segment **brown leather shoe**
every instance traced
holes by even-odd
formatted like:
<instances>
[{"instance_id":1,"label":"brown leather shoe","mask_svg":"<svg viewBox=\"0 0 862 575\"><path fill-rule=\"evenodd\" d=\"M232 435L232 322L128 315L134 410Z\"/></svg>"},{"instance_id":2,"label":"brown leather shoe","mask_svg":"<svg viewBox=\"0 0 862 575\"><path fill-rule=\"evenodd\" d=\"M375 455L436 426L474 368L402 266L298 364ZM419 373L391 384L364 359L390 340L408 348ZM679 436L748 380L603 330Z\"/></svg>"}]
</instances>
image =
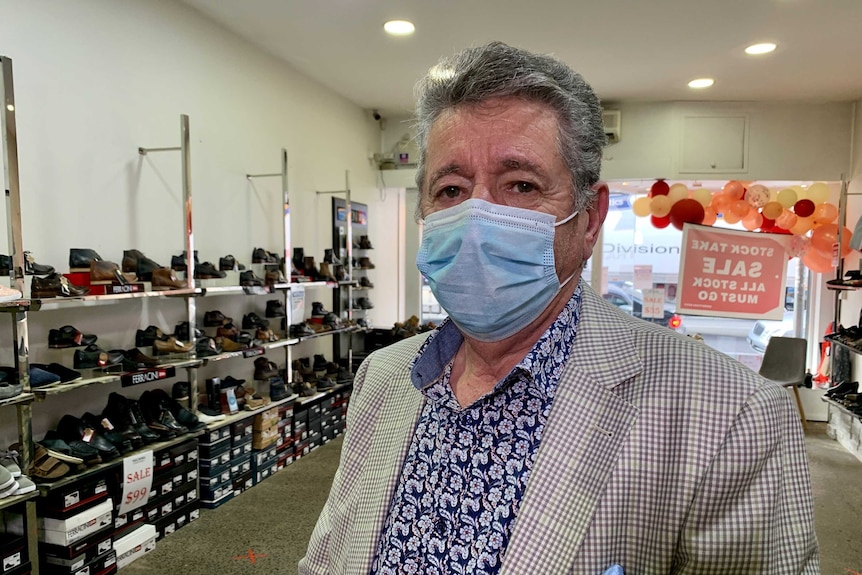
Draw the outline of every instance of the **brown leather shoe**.
<instances>
[{"instance_id":1,"label":"brown leather shoe","mask_svg":"<svg viewBox=\"0 0 862 575\"><path fill-rule=\"evenodd\" d=\"M155 291L159 291L175 289L182 289L187 287L186 283L179 281L172 269L167 268L159 268L152 271L152 289Z\"/></svg>"},{"instance_id":2,"label":"brown leather shoe","mask_svg":"<svg viewBox=\"0 0 862 575\"><path fill-rule=\"evenodd\" d=\"M264 278L265 285L269 285L269 286L282 283L286 283L286 279L280 270L275 271L267 271L265 274L265 280Z\"/></svg>"},{"instance_id":3,"label":"brown leather shoe","mask_svg":"<svg viewBox=\"0 0 862 575\"><path fill-rule=\"evenodd\" d=\"M217 328L217 337L222 337L226 339L230 339L235 341L239 334L239 330L236 326L231 323L227 323Z\"/></svg>"},{"instance_id":4,"label":"brown leather shoe","mask_svg":"<svg viewBox=\"0 0 862 575\"><path fill-rule=\"evenodd\" d=\"M90 272L91 284L95 285L104 284L110 284L115 283L119 285L125 285L129 282L121 272L119 266L113 262L102 260L92 260L90 263Z\"/></svg>"},{"instance_id":5,"label":"brown leather shoe","mask_svg":"<svg viewBox=\"0 0 862 575\"><path fill-rule=\"evenodd\" d=\"M332 282L336 281L330 268L330 264L326 262L321 262L319 266L319 271L320 275L324 281Z\"/></svg>"},{"instance_id":6,"label":"brown leather shoe","mask_svg":"<svg viewBox=\"0 0 862 575\"><path fill-rule=\"evenodd\" d=\"M241 351L248 348L246 345L236 342L234 340L224 337L216 337L215 340L217 345L221 347L224 352L232 352Z\"/></svg>"},{"instance_id":7,"label":"brown leather shoe","mask_svg":"<svg viewBox=\"0 0 862 575\"><path fill-rule=\"evenodd\" d=\"M255 339L262 342L273 342L279 339L271 329L262 329L258 328L256 332Z\"/></svg>"},{"instance_id":8,"label":"brown leather shoe","mask_svg":"<svg viewBox=\"0 0 862 575\"><path fill-rule=\"evenodd\" d=\"M190 352L194 349L194 345L191 343L184 343L172 336L165 340L155 340L153 344L153 349L156 354L181 353L186 353Z\"/></svg>"},{"instance_id":9,"label":"brown leather shoe","mask_svg":"<svg viewBox=\"0 0 862 575\"><path fill-rule=\"evenodd\" d=\"M43 278L36 276L32 276L31 285L31 297L39 299L57 297L80 297L89 294L89 288L73 284L64 276L57 273L53 273Z\"/></svg>"}]
</instances>

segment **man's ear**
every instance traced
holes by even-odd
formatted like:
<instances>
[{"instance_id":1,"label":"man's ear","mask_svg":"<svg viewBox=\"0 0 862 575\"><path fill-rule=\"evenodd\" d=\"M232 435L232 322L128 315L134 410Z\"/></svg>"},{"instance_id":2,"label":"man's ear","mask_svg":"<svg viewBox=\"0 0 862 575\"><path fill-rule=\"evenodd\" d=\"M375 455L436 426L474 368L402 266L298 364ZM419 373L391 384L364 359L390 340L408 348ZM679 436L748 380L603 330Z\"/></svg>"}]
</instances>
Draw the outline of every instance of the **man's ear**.
<instances>
[{"instance_id":1,"label":"man's ear","mask_svg":"<svg viewBox=\"0 0 862 575\"><path fill-rule=\"evenodd\" d=\"M588 220L584 235L585 244L583 256L585 262L592 254L593 248L599 236L599 233L607 215L609 204L609 188L605 182L599 181L590 188L596 193L595 199L587 210Z\"/></svg>"}]
</instances>

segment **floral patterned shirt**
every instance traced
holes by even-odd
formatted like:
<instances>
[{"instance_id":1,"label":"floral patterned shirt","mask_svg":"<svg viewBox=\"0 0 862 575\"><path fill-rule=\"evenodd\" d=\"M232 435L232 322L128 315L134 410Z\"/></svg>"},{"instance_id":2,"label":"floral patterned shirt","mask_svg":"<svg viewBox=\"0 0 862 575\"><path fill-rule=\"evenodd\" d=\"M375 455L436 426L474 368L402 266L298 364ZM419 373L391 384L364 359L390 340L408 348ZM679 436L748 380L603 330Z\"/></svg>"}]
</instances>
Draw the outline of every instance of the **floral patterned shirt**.
<instances>
[{"instance_id":1,"label":"floral patterned shirt","mask_svg":"<svg viewBox=\"0 0 862 575\"><path fill-rule=\"evenodd\" d=\"M411 375L414 384L426 398L379 543L371 572L377 574L463 574L488 575L498 573L532 469L550 411L560 374L568 358L579 318L581 291L580 284L564 309L523 360L490 392L466 408L460 407L449 384L453 358L463 339L456 326L448 320L426 341L414 360Z\"/></svg>"}]
</instances>

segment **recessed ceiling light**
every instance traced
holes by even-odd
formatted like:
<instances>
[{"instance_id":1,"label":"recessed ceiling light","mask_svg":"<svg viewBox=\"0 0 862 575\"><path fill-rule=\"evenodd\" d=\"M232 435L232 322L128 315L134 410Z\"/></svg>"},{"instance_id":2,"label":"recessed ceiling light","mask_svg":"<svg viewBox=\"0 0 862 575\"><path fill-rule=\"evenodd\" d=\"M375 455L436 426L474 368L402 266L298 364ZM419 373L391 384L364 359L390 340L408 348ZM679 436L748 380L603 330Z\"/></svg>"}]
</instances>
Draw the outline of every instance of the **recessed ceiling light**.
<instances>
[{"instance_id":1,"label":"recessed ceiling light","mask_svg":"<svg viewBox=\"0 0 862 575\"><path fill-rule=\"evenodd\" d=\"M391 35L400 36L406 36L414 33L415 27L413 23L405 20L393 20L385 22L384 26L384 30Z\"/></svg>"},{"instance_id":2,"label":"recessed ceiling light","mask_svg":"<svg viewBox=\"0 0 862 575\"><path fill-rule=\"evenodd\" d=\"M688 84L689 88L701 89L710 87L714 84L714 80L711 78L701 78L690 81Z\"/></svg>"},{"instance_id":3,"label":"recessed ceiling light","mask_svg":"<svg viewBox=\"0 0 862 575\"><path fill-rule=\"evenodd\" d=\"M776 43L760 43L751 45L746 48L745 52L750 55L758 55L770 53L776 49Z\"/></svg>"}]
</instances>

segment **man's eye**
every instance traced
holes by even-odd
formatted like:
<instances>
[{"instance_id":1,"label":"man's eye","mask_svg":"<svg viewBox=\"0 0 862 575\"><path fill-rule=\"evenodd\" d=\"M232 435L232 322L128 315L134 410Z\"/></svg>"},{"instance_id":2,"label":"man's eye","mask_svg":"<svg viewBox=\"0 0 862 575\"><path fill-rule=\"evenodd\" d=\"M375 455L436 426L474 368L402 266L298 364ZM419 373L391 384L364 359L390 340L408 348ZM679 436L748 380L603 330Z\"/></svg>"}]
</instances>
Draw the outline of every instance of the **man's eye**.
<instances>
[{"instance_id":1,"label":"man's eye","mask_svg":"<svg viewBox=\"0 0 862 575\"><path fill-rule=\"evenodd\" d=\"M444 197L452 199L458 196L460 192L460 188L456 186L448 186L440 189L437 193L437 197Z\"/></svg>"},{"instance_id":2,"label":"man's eye","mask_svg":"<svg viewBox=\"0 0 862 575\"><path fill-rule=\"evenodd\" d=\"M517 182L515 185L515 190L521 193L528 193L533 191L537 188L534 185L528 182Z\"/></svg>"}]
</instances>

